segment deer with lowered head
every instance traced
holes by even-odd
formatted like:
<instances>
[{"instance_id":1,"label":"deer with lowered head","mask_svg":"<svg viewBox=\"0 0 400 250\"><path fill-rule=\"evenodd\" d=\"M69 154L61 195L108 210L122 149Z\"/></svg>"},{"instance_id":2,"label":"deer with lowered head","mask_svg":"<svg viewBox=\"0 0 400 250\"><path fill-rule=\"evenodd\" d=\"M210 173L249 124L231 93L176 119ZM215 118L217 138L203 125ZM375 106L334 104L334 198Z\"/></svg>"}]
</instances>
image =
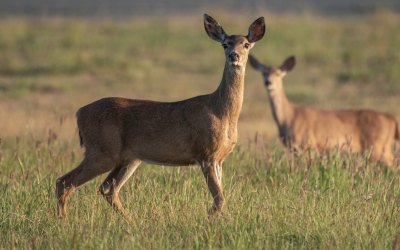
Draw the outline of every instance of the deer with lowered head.
<instances>
[{"instance_id":1,"label":"deer with lowered head","mask_svg":"<svg viewBox=\"0 0 400 250\"><path fill-rule=\"evenodd\" d=\"M319 151L336 145L350 147L352 152L358 152L371 151L371 158L377 160L382 159L387 165L392 165L394 158L391 149L393 139L400 140L400 135L397 123L395 119L389 115L372 110L322 110L299 106L290 102L286 96L284 89L282 80L286 73L294 68L296 61L294 56L287 58L281 67L270 67L263 64L253 56L249 54L249 59L250 63L254 68L262 73L267 91L273 116L279 130L279 136L286 147L298 151L303 150L309 146Z\"/></svg>"},{"instance_id":2,"label":"deer with lowered head","mask_svg":"<svg viewBox=\"0 0 400 250\"><path fill-rule=\"evenodd\" d=\"M247 36L237 35L228 36L219 23L205 13L204 18L204 27L209 37L222 45L226 58L222 79L216 91L212 93L177 102L161 102L120 98L114 97L101 99L79 109L76 115L81 145L85 147L85 157L78 167L56 180L56 191L59 216L63 218L67 216L66 206L68 197L75 189L99 175L111 171L100 186L99 191L110 204L117 213L122 214L128 221L132 221L126 213L119 200L119 192L122 186L134 172L141 162L163 165L180 166L199 165L214 200L212 212L221 210L224 205L224 199L222 187L222 162L235 147L237 140L237 123L243 100L245 68L247 62L249 50L263 37L265 30L264 18L261 17L252 23Z\"/></svg>"}]
</instances>

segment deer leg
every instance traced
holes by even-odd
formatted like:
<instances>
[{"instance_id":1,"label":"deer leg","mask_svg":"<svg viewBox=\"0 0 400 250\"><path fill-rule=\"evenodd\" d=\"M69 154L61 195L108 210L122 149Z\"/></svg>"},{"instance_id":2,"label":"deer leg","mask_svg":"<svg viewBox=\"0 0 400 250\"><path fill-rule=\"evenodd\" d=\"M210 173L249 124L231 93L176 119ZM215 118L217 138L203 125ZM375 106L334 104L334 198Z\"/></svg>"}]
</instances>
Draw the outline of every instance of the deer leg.
<instances>
[{"instance_id":1,"label":"deer leg","mask_svg":"<svg viewBox=\"0 0 400 250\"><path fill-rule=\"evenodd\" d=\"M386 164L391 167L393 167L394 160L394 156L390 153L390 154L388 153L386 154L384 159Z\"/></svg>"},{"instance_id":2,"label":"deer leg","mask_svg":"<svg viewBox=\"0 0 400 250\"><path fill-rule=\"evenodd\" d=\"M217 162L206 162L202 164L202 169L206 182L214 200L214 206L211 212L212 213L216 210L220 212L222 210L224 203L224 198L222 188L222 166Z\"/></svg>"},{"instance_id":3,"label":"deer leg","mask_svg":"<svg viewBox=\"0 0 400 250\"><path fill-rule=\"evenodd\" d=\"M386 147L377 146L371 147L372 152L371 153L370 160L373 161L381 162L381 163L385 164L390 167L393 165L394 158L392 153L391 150L391 146L390 144Z\"/></svg>"},{"instance_id":4,"label":"deer leg","mask_svg":"<svg viewBox=\"0 0 400 250\"><path fill-rule=\"evenodd\" d=\"M94 178L97 176L110 171L115 164L115 162L110 159L106 158L97 159L93 160L86 157L85 158L78 167L69 172L63 176L57 179L56 184L57 206L57 213L60 218L66 219L67 215L66 208L67 204L67 200L69 196L73 191L73 190Z\"/></svg>"},{"instance_id":5,"label":"deer leg","mask_svg":"<svg viewBox=\"0 0 400 250\"><path fill-rule=\"evenodd\" d=\"M385 149L379 145L374 145L370 147L369 146L370 154L370 161L377 162L381 162L382 164L382 160L385 153Z\"/></svg>"},{"instance_id":6,"label":"deer leg","mask_svg":"<svg viewBox=\"0 0 400 250\"><path fill-rule=\"evenodd\" d=\"M112 170L98 189L103 196L110 204L117 213L122 215L125 219L131 222L130 218L125 211L119 199L119 191L123 185L134 172L139 165L143 161L139 160L121 160Z\"/></svg>"},{"instance_id":7,"label":"deer leg","mask_svg":"<svg viewBox=\"0 0 400 250\"><path fill-rule=\"evenodd\" d=\"M392 167L393 167L394 159L394 158L393 154L391 150L391 145L389 144L388 143L387 147L384 148L383 155L383 159L382 159L387 166Z\"/></svg>"}]
</instances>

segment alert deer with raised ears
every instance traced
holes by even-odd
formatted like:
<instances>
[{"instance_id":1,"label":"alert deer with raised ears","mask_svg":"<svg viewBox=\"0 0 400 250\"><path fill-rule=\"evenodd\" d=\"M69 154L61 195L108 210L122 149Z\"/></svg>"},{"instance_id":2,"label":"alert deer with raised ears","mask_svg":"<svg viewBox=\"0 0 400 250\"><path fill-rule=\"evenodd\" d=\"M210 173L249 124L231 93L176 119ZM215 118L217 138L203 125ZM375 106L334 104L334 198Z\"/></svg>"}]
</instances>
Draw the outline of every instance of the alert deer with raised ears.
<instances>
[{"instance_id":1,"label":"alert deer with raised ears","mask_svg":"<svg viewBox=\"0 0 400 250\"><path fill-rule=\"evenodd\" d=\"M265 29L264 17L260 17L252 23L247 36L237 35L228 36L219 23L205 13L204 18L204 27L209 37L222 45L226 58L222 79L216 91L212 93L177 102L161 102L120 98L114 97L101 99L79 109L76 115L81 145L86 148L84 160L72 171L57 179L56 184L58 215L65 219L67 215L67 199L73 190L101 174L111 171L100 186L99 191L111 205L117 213L121 214L129 221L131 220L125 211L120 202L118 193L123 185L134 172L141 162L163 165L178 166L200 165L207 184L214 200L213 210L221 211L224 205L224 199L222 187L222 162L235 147L237 140L237 126L239 114L242 108L245 70L249 51L264 35Z\"/></svg>"},{"instance_id":2,"label":"alert deer with raised ears","mask_svg":"<svg viewBox=\"0 0 400 250\"><path fill-rule=\"evenodd\" d=\"M296 60L294 56L287 58L281 67L270 67L263 64L253 56L249 55L250 64L257 70L263 74L264 81L267 91L273 116L279 130L279 136L282 140L285 146L291 149L300 151L305 149L309 146L319 151L336 145L350 147L352 152L358 152L371 151L371 158L377 160L382 159L387 165L392 165L394 158L391 149L393 139L400 140L400 136L397 123L395 119L389 115L372 110L320 110L296 105L289 101L285 93L282 78L295 67Z\"/></svg>"}]
</instances>

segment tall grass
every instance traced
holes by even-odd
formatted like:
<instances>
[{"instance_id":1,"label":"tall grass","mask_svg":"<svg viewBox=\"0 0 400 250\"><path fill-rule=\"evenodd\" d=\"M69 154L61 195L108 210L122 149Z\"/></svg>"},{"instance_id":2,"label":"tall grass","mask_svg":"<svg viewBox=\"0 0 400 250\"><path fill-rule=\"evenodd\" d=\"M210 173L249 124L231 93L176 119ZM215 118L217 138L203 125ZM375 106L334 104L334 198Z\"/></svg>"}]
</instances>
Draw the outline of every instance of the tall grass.
<instances>
[{"instance_id":1,"label":"tall grass","mask_svg":"<svg viewBox=\"0 0 400 250\"><path fill-rule=\"evenodd\" d=\"M239 145L223 164L223 184L226 203L224 213L209 217L206 211L212 206L212 200L199 167L187 167L177 168L142 165L121 190L121 200L133 220L133 224L128 224L116 214L102 197L96 195L96 189L105 177L98 178L75 191L69 200L67 224L58 220L56 214L55 181L57 177L75 167L82 158L76 140L70 141L57 140L53 135L35 142L30 135L20 139L16 147L4 148L0 178L1 213L0 218L0 249L174 249L178 248L189 249L219 248L228 249L254 249L258 248L277 249L343 249L347 248L358 249L391 249L400 232L399 194L400 184L398 173L366 160L369 155L357 156L339 153L337 149L332 149L323 157L313 154L298 156L283 151L280 144L267 147L258 140L245 147Z\"/></svg>"}]
</instances>

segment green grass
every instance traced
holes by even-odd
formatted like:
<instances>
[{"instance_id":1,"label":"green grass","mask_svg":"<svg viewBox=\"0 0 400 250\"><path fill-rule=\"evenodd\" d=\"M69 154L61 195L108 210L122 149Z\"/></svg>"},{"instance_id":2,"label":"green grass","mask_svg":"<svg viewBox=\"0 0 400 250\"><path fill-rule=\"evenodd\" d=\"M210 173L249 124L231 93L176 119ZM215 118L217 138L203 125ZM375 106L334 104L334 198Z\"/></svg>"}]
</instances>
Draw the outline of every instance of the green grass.
<instances>
[{"instance_id":1,"label":"green grass","mask_svg":"<svg viewBox=\"0 0 400 250\"><path fill-rule=\"evenodd\" d=\"M1 209L0 220L0 249L177 249L203 249L207 248L238 249L327 249L329 245L333 249L392 249L396 237L400 234L400 221L399 202L400 182L398 173L378 164L370 163L364 157L337 153L336 149L329 150L324 158L314 155L295 156L283 151L281 145L274 145L266 149L260 141L251 143L248 147L238 146L223 164L223 184L226 203L224 213L209 217L206 211L212 206L212 200L199 167L172 168L142 164L134 175L121 190L121 200L133 220L133 224L128 224L116 214L102 197L96 195L96 189L105 177L98 178L81 187L70 196L68 210L68 222L64 224L56 218L56 201L54 189L56 178L76 166L81 158L76 139L67 141L39 137L41 144L28 136L20 139L16 147L5 147L2 152L4 158L0 166Z\"/></svg>"},{"instance_id":2,"label":"green grass","mask_svg":"<svg viewBox=\"0 0 400 250\"><path fill-rule=\"evenodd\" d=\"M79 148L75 116L77 108L106 96L116 96L163 101L176 101L211 92L217 88L222 75L224 60L222 47L205 34L201 16L119 21L107 20L35 19L13 18L0 20L0 135L2 139L0 166L0 249L203 249L207 248L240 249L392 249L399 234L400 179L397 171L365 160L367 156L340 154L333 148L322 158L317 155L291 155L276 141L277 133L260 73L248 67L246 73L244 102L239 122L239 144L223 165L223 182L226 205L224 213L210 218L207 213L213 202L198 167L170 168L143 164L121 190L122 203L133 219L133 224L127 224L113 212L108 204L95 190L106 176L95 179L71 195L68 208L69 219L65 225L56 218L55 179L77 166L82 158L83 150ZM266 35L250 52L267 64L279 66L289 55L297 55L297 67L285 77L284 84L288 97L297 104L325 108L371 108L386 112L400 120L399 98L400 60L400 15L386 11L380 11L372 15L354 18L322 17L307 13L302 15L261 13L266 19ZM244 17L209 13L220 22L228 34L246 34L250 23L259 16ZM265 143L253 139L256 130ZM394 154L398 161L400 152L398 148Z\"/></svg>"}]
</instances>

